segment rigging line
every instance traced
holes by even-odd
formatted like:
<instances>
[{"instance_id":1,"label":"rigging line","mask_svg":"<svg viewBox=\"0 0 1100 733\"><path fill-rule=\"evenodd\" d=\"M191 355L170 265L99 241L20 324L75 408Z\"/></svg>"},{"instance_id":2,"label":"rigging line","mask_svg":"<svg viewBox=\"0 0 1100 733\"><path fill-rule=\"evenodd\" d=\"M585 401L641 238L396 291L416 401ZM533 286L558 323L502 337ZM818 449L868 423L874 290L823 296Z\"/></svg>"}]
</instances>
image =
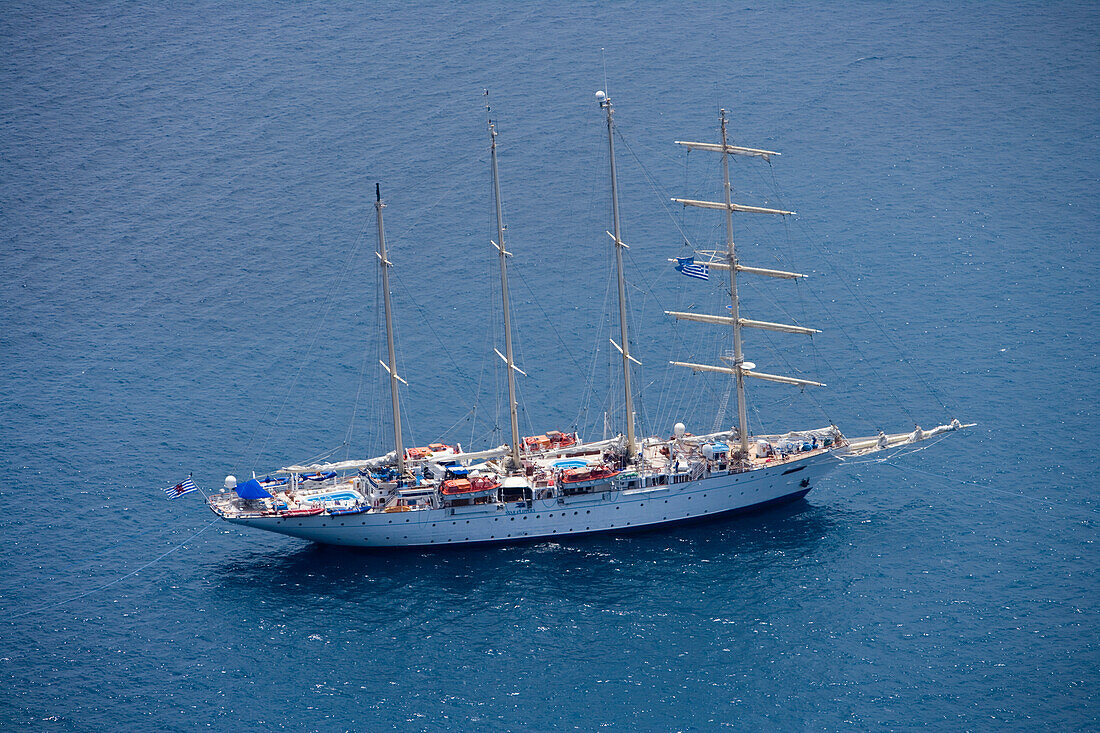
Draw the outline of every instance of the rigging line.
<instances>
[{"instance_id":1,"label":"rigging line","mask_svg":"<svg viewBox=\"0 0 1100 733\"><path fill-rule=\"evenodd\" d=\"M368 359L368 353L366 348L364 351L358 378L357 388L348 427L344 437L345 457L347 461L350 454L350 444L353 434L360 398L362 391L365 372Z\"/></svg>"},{"instance_id":2,"label":"rigging line","mask_svg":"<svg viewBox=\"0 0 1100 733\"><path fill-rule=\"evenodd\" d=\"M469 446L473 449L474 444L474 438L477 421L477 413L480 406L480 402L486 371L488 367L486 359L482 359L479 374L472 410L470 440ZM483 350L486 354L489 350L488 346L491 345L487 344ZM488 333L486 330L486 341L489 337Z\"/></svg>"},{"instance_id":3,"label":"rigging line","mask_svg":"<svg viewBox=\"0 0 1100 733\"><path fill-rule=\"evenodd\" d=\"M976 486L987 491L992 491L1016 498L1022 499L1049 507L1053 502L1049 502L1019 493L1004 490L993 487L989 485L967 480L954 478L907 466L900 466L893 464L888 461L882 463L903 472L913 471L919 473L946 481L956 482L961 484Z\"/></svg>"},{"instance_id":4,"label":"rigging line","mask_svg":"<svg viewBox=\"0 0 1100 733\"><path fill-rule=\"evenodd\" d=\"M314 456L300 461L295 461L296 465L300 465L307 466L329 457L344 447L344 443L343 443L331 449L322 452Z\"/></svg>"},{"instance_id":5,"label":"rigging line","mask_svg":"<svg viewBox=\"0 0 1100 733\"><path fill-rule=\"evenodd\" d=\"M480 361L481 366L478 375L477 388L474 396L470 429L470 449L474 450L477 425L477 418L487 371L490 367L487 359L483 357ZM495 345L495 324L488 329L482 329L483 339L480 353L488 354ZM493 313L492 266L491 258L485 258L485 266L487 270L487 281L490 287L486 289L489 314ZM492 212L486 211L487 223L492 221ZM489 323L493 324L493 318L491 314Z\"/></svg>"},{"instance_id":6,"label":"rigging line","mask_svg":"<svg viewBox=\"0 0 1100 733\"><path fill-rule=\"evenodd\" d=\"M955 414L945 401L919 371L912 364L912 358L903 348L881 325L870 310L856 294L853 288L837 267L834 272L859 306L865 311L872 322L876 327L898 352L902 356L902 360L922 383L931 395L949 415ZM822 250L830 260L835 261L833 253L823 244L816 241L816 234L809 225L798 222L811 234L809 238L812 244ZM776 197L780 206L784 205L777 188Z\"/></svg>"},{"instance_id":7,"label":"rigging line","mask_svg":"<svg viewBox=\"0 0 1100 733\"><path fill-rule=\"evenodd\" d=\"M622 134L620 127L616 124L615 132L637 163L641 169L645 178L659 198L663 207L673 224L683 237L685 242L689 242L690 238L677 221L668 203L671 199L661 190L652 176L636 154L634 152L629 143Z\"/></svg>"},{"instance_id":8,"label":"rigging line","mask_svg":"<svg viewBox=\"0 0 1100 733\"><path fill-rule=\"evenodd\" d=\"M245 448L241 453L238 465L244 462L248 456L252 445L260 431L265 421L268 414L278 398L278 392L273 392L267 406L261 414L262 416L260 422L253 431ZM368 226L365 220L354 238L348 253L348 259L344 267L350 266L350 262L366 234ZM318 326L319 329L323 323L323 319ZM308 349L303 353L308 355L309 351Z\"/></svg>"},{"instance_id":9,"label":"rigging line","mask_svg":"<svg viewBox=\"0 0 1100 733\"><path fill-rule=\"evenodd\" d=\"M631 266L639 276L641 283L646 287L635 286L649 297L653 298L655 302L662 311L669 310L657 293L652 281L645 277L642 270L635 263L629 250L626 251L626 258ZM687 352L691 354L698 353L703 346L692 348L685 341L679 328L674 325L671 332L675 340L675 344L681 352ZM660 407L667 389L662 390L662 396L659 400L658 419L660 415ZM676 409L678 410L682 407L683 397L682 392ZM696 339L699 344L704 343L701 335ZM672 370L666 369L666 375ZM710 388L713 393L713 387Z\"/></svg>"},{"instance_id":10,"label":"rigging line","mask_svg":"<svg viewBox=\"0 0 1100 733\"><path fill-rule=\"evenodd\" d=\"M302 357L292 359L291 363L299 362L298 372L292 380L284 398L283 407L290 395L301 371L308 362L308 356L319 334L327 315L326 309L334 293L330 291L318 312L322 318L315 328L313 341L304 351L300 351ZM267 418L278 399L278 392L273 391L269 401L263 411L259 420L239 458L237 465L244 463L249 455L253 444L263 427L267 422ZM356 241L348 255L348 259L345 263L345 267L349 266L354 250L358 245L358 236ZM280 406L280 416L282 408Z\"/></svg>"},{"instance_id":11,"label":"rigging line","mask_svg":"<svg viewBox=\"0 0 1100 733\"><path fill-rule=\"evenodd\" d=\"M475 382L456 362L453 355L435 329L427 315L421 307L413 293L403 279L395 273L391 273L401 286L408 298L413 304L420 316L422 321L427 327L439 345L442 352L446 354L457 374L468 383L467 387ZM445 376L457 394L463 386L454 383L449 376ZM463 400L464 406L470 406Z\"/></svg>"},{"instance_id":12,"label":"rigging line","mask_svg":"<svg viewBox=\"0 0 1100 733\"><path fill-rule=\"evenodd\" d=\"M782 362L786 368L800 375L804 374L803 370L797 369L786 357L781 351L776 348L767 334L762 334L764 338L764 342L772 353ZM829 420L830 424L835 424L835 422L821 403L814 395L812 391L807 390L806 387L802 387L800 391L819 409L824 417Z\"/></svg>"},{"instance_id":13,"label":"rigging line","mask_svg":"<svg viewBox=\"0 0 1100 733\"><path fill-rule=\"evenodd\" d=\"M930 441L926 440L918 444L904 443L878 451L884 454L877 457L875 452L865 457L861 456L857 460L841 459L846 465L863 465L885 463L895 458L914 454L930 448L950 436L949 432Z\"/></svg>"},{"instance_id":14,"label":"rigging line","mask_svg":"<svg viewBox=\"0 0 1100 733\"><path fill-rule=\"evenodd\" d=\"M595 394L595 383L597 367L599 360L599 354L602 347L605 323L610 328L610 321L607 317L599 319L596 331L596 336L592 356L592 364L582 394L582 401L584 417L587 427L587 421L592 399ZM605 291L601 312L606 315L610 309L612 279L609 266L607 272ZM576 422L580 422L582 410L579 410ZM610 255L607 259L610 265Z\"/></svg>"},{"instance_id":15,"label":"rigging line","mask_svg":"<svg viewBox=\"0 0 1100 733\"><path fill-rule=\"evenodd\" d=\"M403 437L408 437L411 445L416 443L411 439L417 432L410 417L407 404L405 403L409 400L402 400L399 404L399 409L402 415L402 429ZM412 391L412 388L406 390L406 394Z\"/></svg>"},{"instance_id":16,"label":"rigging line","mask_svg":"<svg viewBox=\"0 0 1100 733\"><path fill-rule=\"evenodd\" d=\"M383 275L380 267L375 269L374 308L374 342L375 348L374 361L381 362L383 351L383 340L380 336L383 332L384 309L382 287ZM386 453L382 435L383 430L381 418L368 421L369 431L367 445L377 448L376 453ZM380 405L382 389L382 379L376 378L370 382L371 387L369 395L368 414L374 416L381 415Z\"/></svg>"},{"instance_id":17,"label":"rigging line","mask_svg":"<svg viewBox=\"0 0 1100 733\"><path fill-rule=\"evenodd\" d=\"M362 361L358 377L357 388L352 410L344 440L345 452L345 460L348 460L350 453L350 445L353 434L358 408L363 387L364 377L368 360L369 349L366 343L364 344Z\"/></svg>"},{"instance_id":18,"label":"rigging line","mask_svg":"<svg viewBox=\"0 0 1100 733\"><path fill-rule=\"evenodd\" d=\"M553 321L542 306L537 296L522 273L521 269L517 268L513 270L531 295L534 302L546 320L558 341L565 351L568 357L579 370L583 368L574 357L567 344L562 337Z\"/></svg>"},{"instance_id":19,"label":"rigging line","mask_svg":"<svg viewBox=\"0 0 1100 733\"><path fill-rule=\"evenodd\" d=\"M263 454L269 441L274 433L282 414L305 367L313 361L313 348L320 336L324 325L336 301L336 294L342 291L343 283L349 273L352 259L359 246L361 236L350 249L341 272L338 277L335 287L331 289L326 297L326 304L322 315L309 346L305 352L305 358L299 366L276 415L270 426L267 434L252 464L253 470Z\"/></svg>"},{"instance_id":20,"label":"rigging line","mask_svg":"<svg viewBox=\"0 0 1100 733\"><path fill-rule=\"evenodd\" d=\"M833 323L835 328L828 330L841 333L859 356L860 360L870 372L873 378L879 382L884 392L890 396L898 405L902 411L910 420L914 420L912 413L906 408L898 396L896 390L892 389L889 383L875 367L845 327L834 314L833 309L829 308L813 288L807 288L807 290L820 307L820 313L824 313ZM840 375L817 348L816 342L811 338L811 345L815 352L841 380ZM881 428L881 424L875 426ZM797 282L796 288L800 286Z\"/></svg>"},{"instance_id":21,"label":"rigging line","mask_svg":"<svg viewBox=\"0 0 1100 733\"><path fill-rule=\"evenodd\" d=\"M448 435L461 423L467 420L476 409L477 408L471 408L454 423L440 434L439 434L434 442L444 442L443 439Z\"/></svg>"},{"instance_id":22,"label":"rigging line","mask_svg":"<svg viewBox=\"0 0 1100 733\"><path fill-rule=\"evenodd\" d=\"M455 183L450 186L443 194L425 209L421 210L419 215L409 227L399 233L394 237L389 237L388 239L400 240L408 237L414 229L418 227L427 220L427 215L449 197L452 192L460 186L468 184L468 179L464 177L458 177ZM444 168L431 176L431 178L436 178L454 168L458 162ZM484 162L482 159L476 162Z\"/></svg>"},{"instance_id":23,"label":"rigging line","mask_svg":"<svg viewBox=\"0 0 1100 733\"><path fill-rule=\"evenodd\" d=\"M189 542L204 532L220 520L215 518L195 532L182 542L140 567L109 582L69 598L45 605L8 617L14 619L33 614L69 603L78 600L96 592L103 590L135 575L185 546Z\"/></svg>"}]
</instances>

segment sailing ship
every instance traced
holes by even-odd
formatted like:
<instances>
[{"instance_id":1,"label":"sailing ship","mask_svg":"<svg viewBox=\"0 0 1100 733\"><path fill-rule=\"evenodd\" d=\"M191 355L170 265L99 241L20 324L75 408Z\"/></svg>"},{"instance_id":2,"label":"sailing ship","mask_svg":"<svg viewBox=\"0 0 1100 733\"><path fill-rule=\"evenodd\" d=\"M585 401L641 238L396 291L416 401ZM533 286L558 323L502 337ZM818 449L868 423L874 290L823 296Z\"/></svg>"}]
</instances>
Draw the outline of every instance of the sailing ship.
<instances>
[{"instance_id":1,"label":"sailing ship","mask_svg":"<svg viewBox=\"0 0 1100 733\"><path fill-rule=\"evenodd\" d=\"M619 342L610 341L621 358L625 424L623 434L599 441L582 441L578 435L556 431L520 438L515 376L524 374L514 362L507 273L508 269L497 156L497 129L489 120L490 153L497 236L492 242L499 260L505 351L494 350L506 367L511 440L505 445L476 452L441 443L405 449L402 438L399 375L395 351L387 253L380 188L376 185L377 255L381 272L388 361L382 363L390 382L394 451L376 458L284 467L266 480L226 478L224 490L207 498L208 507L228 522L327 544L369 547L426 547L526 541L592 533L647 529L765 507L802 498L830 471L848 461L968 427L956 420L932 429L849 439L834 425L770 435L750 435L746 411L746 379L757 379L805 388L826 386L816 381L761 372L743 356L742 328L806 335L820 332L807 327L743 318L739 308L738 279L741 274L793 280L804 274L744 265L738 260L733 235L733 213L791 216L793 212L731 202L730 155L769 159L779 153L728 144L726 110L720 112L720 143L676 141L688 149L721 154L725 200L717 202L676 198L675 203L725 212L725 251L709 252L708 268L729 273L729 315L666 311L673 318L732 330L733 352L723 365L673 361L674 366L728 376L736 393L737 425L728 430L693 436L678 422L670 438L636 436L630 364L640 364L630 350L616 164L614 107L602 90L595 97L606 118L609 159L614 260L618 292Z\"/></svg>"}]
</instances>

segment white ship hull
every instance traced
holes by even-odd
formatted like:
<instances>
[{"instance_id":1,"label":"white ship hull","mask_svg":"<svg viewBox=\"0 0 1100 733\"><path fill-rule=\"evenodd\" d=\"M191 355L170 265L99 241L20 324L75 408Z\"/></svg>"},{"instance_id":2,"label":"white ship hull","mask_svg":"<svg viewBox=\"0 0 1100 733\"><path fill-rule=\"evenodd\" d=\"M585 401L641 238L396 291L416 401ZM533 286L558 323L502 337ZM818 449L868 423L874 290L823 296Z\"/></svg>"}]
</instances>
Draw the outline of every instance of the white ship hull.
<instances>
[{"instance_id":1,"label":"white ship hull","mask_svg":"<svg viewBox=\"0 0 1100 733\"><path fill-rule=\"evenodd\" d=\"M521 502L497 503L396 512L374 512L338 516L322 515L302 517L225 517L231 522L325 544L365 547L429 547L509 542L601 532L637 530L753 509L803 498L820 478L840 462L830 452L820 452L749 471L713 474L693 480L686 476L669 478L672 483L624 490L607 490L602 492Z\"/></svg>"}]
</instances>

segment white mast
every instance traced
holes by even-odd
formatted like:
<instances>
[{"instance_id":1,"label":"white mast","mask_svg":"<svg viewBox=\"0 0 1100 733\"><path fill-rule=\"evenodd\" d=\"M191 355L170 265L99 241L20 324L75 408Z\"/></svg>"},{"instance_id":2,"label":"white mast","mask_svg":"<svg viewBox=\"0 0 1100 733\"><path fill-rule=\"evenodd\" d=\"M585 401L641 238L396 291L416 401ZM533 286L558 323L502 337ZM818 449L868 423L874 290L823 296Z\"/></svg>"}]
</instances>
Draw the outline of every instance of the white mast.
<instances>
[{"instance_id":1,"label":"white mast","mask_svg":"<svg viewBox=\"0 0 1100 733\"><path fill-rule=\"evenodd\" d=\"M491 163L494 193L498 241L493 243L499 253L503 313L504 317L505 343L506 348L504 358L507 365L509 402L512 440L510 454L515 469L521 468L520 445L514 371L518 371L513 358L512 335L510 325L509 291L507 277L507 257L511 254L505 249L504 229L497 159L496 130L490 118L489 131L491 142Z\"/></svg>"},{"instance_id":2,"label":"white mast","mask_svg":"<svg viewBox=\"0 0 1100 733\"><path fill-rule=\"evenodd\" d=\"M734 343L733 366L727 367L674 361L670 364L686 367L698 372L726 373L735 379L738 411L738 429L742 455L748 458L748 431L744 382L745 377L798 386L825 386L820 382L753 371L756 365L745 361L742 346L741 329L745 327L799 334L812 335L821 331L806 327L740 318L736 274L741 272L785 279L798 279L806 276L794 272L742 266L737 261L733 236L732 214L736 212L791 215L795 212L732 203L729 164L729 155L742 155L770 160L771 156L779 156L778 152L729 145L727 138L727 112L722 108L720 115L721 144L675 141L688 148L723 153L724 202L714 202L676 198L672 200L687 206L724 210L726 214L726 249L724 259L701 263L719 270L729 270L731 306L732 313L730 317L688 312L665 312L681 320L732 326Z\"/></svg>"},{"instance_id":3,"label":"white mast","mask_svg":"<svg viewBox=\"0 0 1100 733\"><path fill-rule=\"evenodd\" d=\"M384 302L389 364L382 365L389 374L390 379L393 419L395 452L398 474L404 473L405 459L402 441L398 381L404 381L397 374L388 273L388 268L393 264L387 260L382 211L384 205L380 196L380 186L376 182L376 204L379 248L377 252L382 274Z\"/></svg>"},{"instance_id":4,"label":"white mast","mask_svg":"<svg viewBox=\"0 0 1100 733\"><path fill-rule=\"evenodd\" d=\"M614 127L612 102L605 92L600 91L595 94L600 107L606 111L609 147L612 203L616 266L618 289L621 347L612 342L621 353L623 363L626 421L627 455L629 460L633 460L637 450L635 434L633 401L631 383L630 361L638 362L630 355L626 309L626 302L622 250L626 245L621 241L620 220L617 187L617 178L613 139Z\"/></svg>"},{"instance_id":5,"label":"white mast","mask_svg":"<svg viewBox=\"0 0 1100 733\"><path fill-rule=\"evenodd\" d=\"M722 109L720 114L721 126L721 137L726 211L727 257L729 268L729 275L733 329L734 353L734 363L739 431L742 455L748 457L748 431L744 377L742 370L744 361L742 348L741 325L739 318L739 305L736 279L737 265L733 236L731 188L729 169L729 154L725 151L727 144L727 121L726 110Z\"/></svg>"}]
</instances>

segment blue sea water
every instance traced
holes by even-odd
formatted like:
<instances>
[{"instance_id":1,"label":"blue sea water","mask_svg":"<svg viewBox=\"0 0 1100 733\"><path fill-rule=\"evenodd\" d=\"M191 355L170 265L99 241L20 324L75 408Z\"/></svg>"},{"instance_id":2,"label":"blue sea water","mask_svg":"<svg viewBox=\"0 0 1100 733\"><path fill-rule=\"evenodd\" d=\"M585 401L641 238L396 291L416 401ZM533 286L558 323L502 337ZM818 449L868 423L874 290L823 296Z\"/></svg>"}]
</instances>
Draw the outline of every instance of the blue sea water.
<instances>
[{"instance_id":1,"label":"blue sea water","mask_svg":"<svg viewBox=\"0 0 1100 733\"><path fill-rule=\"evenodd\" d=\"M1098 727L1097 337L1100 13L1092 3L785 4L191 4L6 2L0 21L0 488L4 558L0 575L0 728L7 730L1094 730ZM830 386L804 395L780 385L750 384L753 429L773 431L835 423L851 436L960 419L979 426L920 452L841 470L802 501L770 512L660 532L443 552L350 552L213 523L195 494L169 503L160 490L192 473L202 487L320 454L363 456L386 450L388 396L380 377L372 187L381 182L394 275L407 440L489 446L505 439L499 345L483 88L498 124L520 366L524 432L577 428L590 438L621 425L610 318L606 129L592 93L607 85L615 102L623 211L640 420L647 432L710 431L724 383L668 369L668 359L713 360L727 346L702 325L669 323L662 310L721 309L721 283L682 279L665 260L724 240L718 213L678 210L667 198L720 196L716 160L676 148L674 139L715 141L719 105L730 109L734 143L782 151L773 161L735 160L736 200L798 210L792 221L737 218L738 251L747 263L809 272L807 283L743 281L749 317L819 326L819 337L749 334L745 348L762 370L820 378Z\"/></svg>"}]
</instances>

